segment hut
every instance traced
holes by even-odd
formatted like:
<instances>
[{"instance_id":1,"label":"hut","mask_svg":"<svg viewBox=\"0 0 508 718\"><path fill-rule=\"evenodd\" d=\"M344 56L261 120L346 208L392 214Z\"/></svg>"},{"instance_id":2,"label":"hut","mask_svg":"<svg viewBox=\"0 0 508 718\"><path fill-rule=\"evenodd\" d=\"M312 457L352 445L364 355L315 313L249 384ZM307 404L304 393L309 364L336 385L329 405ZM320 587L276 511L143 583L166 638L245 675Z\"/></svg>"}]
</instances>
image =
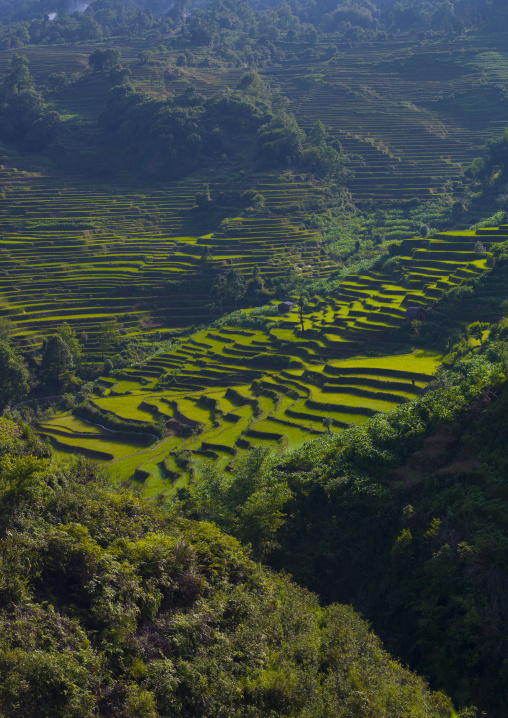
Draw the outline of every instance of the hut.
<instances>
[{"instance_id":1,"label":"hut","mask_svg":"<svg viewBox=\"0 0 508 718\"><path fill-rule=\"evenodd\" d=\"M426 319L427 310L420 306L415 307L407 307L405 317L411 321L416 320L422 321Z\"/></svg>"},{"instance_id":2,"label":"hut","mask_svg":"<svg viewBox=\"0 0 508 718\"><path fill-rule=\"evenodd\" d=\"M288 301L284 301L284 302L279 303L278 308L279 313L281 314L285 314L291 311L294 307L295 306L293 302Z\"/></svg>"}]
</instances>

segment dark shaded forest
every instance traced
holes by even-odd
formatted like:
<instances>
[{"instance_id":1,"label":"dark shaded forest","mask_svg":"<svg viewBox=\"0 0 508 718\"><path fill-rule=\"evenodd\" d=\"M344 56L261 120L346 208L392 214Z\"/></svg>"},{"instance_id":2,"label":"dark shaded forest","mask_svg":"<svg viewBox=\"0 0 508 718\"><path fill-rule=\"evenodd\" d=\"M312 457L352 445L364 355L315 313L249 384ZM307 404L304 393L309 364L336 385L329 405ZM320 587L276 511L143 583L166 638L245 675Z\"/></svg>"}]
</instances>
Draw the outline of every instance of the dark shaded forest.
<instances>
[{"instance_id":1,"label":"dark shaded forest","mask_svg":"<svg viewBox=\"0 0 508 718\"><path fill-rule=\"evenodd\" d=\"M271 42L285 36L289 39L317 37L316 32L334 33L353 41L376 38L391 33L417 30L423 33L461 32L467 29L489 28L502 29L508 20L508 12L502 0L428 0L422 3L415 0L380 0L376 3L371 0L346 0L339 2L324 0L310 0L306 3L286 2L233 3L217 1L196 7L184 0L172 2L157 0L97 0L91 2L78 2L66 0L26 0L19 2L0 0L0 19L9 24L3 28L2 46L15 48L27 44L45 44L59 42L83 42L98 41L109 36L135 37L141 35L153 36L158 42L181 42L193 45L209 45L232 30L245 32L249 38L265 36Z\"/></svg>"}]
</instances>

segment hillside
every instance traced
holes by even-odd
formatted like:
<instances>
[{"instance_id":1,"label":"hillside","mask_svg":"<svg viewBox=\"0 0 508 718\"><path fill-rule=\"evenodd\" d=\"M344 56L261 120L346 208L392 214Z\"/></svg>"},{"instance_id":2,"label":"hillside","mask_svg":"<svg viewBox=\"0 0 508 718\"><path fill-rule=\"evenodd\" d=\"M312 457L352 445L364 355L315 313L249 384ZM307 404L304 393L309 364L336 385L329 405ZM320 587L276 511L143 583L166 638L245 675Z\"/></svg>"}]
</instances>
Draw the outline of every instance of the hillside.
<instances>
[{"instance_id":1,"label":"hillside","mask_svg":"<svg viewBox=\"0 0 508 718\"><path fill-rule=\"evenodd\" d=\"M0 686L0 711L11 718L66 718L198 715L259 716L361 716L449 718L452 706L443 694L431 694L424 683L388 656L368 628L349 607L335 605L323 610L314 596L255 564L235 541L210 524L183 520L172 512L142 501L130 491L113 491L84 461L68 466L54 464L25 428L1 419L0 497L2 570L0 577L0 665L3 679Z\"/></svg>"},{"instance_id":2,"label":"hillside","mask_svg":"<svg viewBox=\"0 0 508 718\"><path fill-rule=\"evenodd\" d=\"M324 601L350 602L370 620L392 651L429 678L433 688L447 691L458 704L475 704L489 717L500 718L506 714L504 648L508 627L506 609L506 436L507 319L479 325L481 344L476 331L458 333L446 359L447 369L440 370L425 394L393 410L331 436L325 434L284 457L269 457L257 448L229 474L208 470L193 495L179 493L189 513L200 518L210 518L247 544L274 567L288 571L301 583L317 591ZM453 292L442 308L454 312L466 296L484 320L502 312L507 276L506 256L501 256L495 268L470 289Z\"/></svg>"},{"instance_id":3,"label":"hillside","mask_svg":"<svg viewBox=\"0 0 508 718\"><path fill-rule=\"evenodd\" d=\"M507 11L501 0L316 0L298 3L233 0L91 0L0 1L0 415L0 718L160 718L170 716L452 718L474 718L505 718L508 587L505 424L508 369L508 248Z\"/></svg>"},{"instance_id":4,"label":"hillside","mask_svg":"<svg viewBox=\"0 0 508 718\"><path fill-rule=\"evenodd\" d=\"M298 447L313 436L361 424L376 413L389 411L421 394L442 361L444 345L455 315L459 323L464 315L476 318L473 310L468 314L466 301L461 302L461 314L430 310L423 321L409 321L406 314L408 306L430 307L452 289L476 279L487 268L488 249L507 240L507 227L437 234L434 239L408 239L393 248L394 256L372 271L328 285L329 293L317 294L300 310L297 302L288 314L280 315L276 304L257 310L236 313L208 329L180 341L172 351L159 353L149 361L101 379L92 398L72 412L39 422L38 430L60 451L77 452L108 461L113 478L133 478L142 483L146 497L169 493L196 480L206 465L229 469L237 457L252 446L264 446L281 453ZM85 424L84 419L117 431L141 433L123 435ZM426 348L414 351L410 348L423 340Z\"/></svg>"},{"instance_id":5,"label":"hillside","mask_svg":"<svg viewBox=\"0 0 508 718\"><path fill-rule=\"evenodd\" d=\"M257 71L266 86L286 97L302 131L310 132L317 120L323 122L331 142L340 142L347 170L340 179L324 178L297 165L264 168L244 155L219 151L190 174L172 182L135 177L124 163L113 177L107 175L119 162L98 134L97 120L105 111L112 82L87 68L94 46L23 47L37 87L43 91L48 107L60 114L63 135L48 156L3 145L1 216L3 245L2 312L17 324L17 344L29 350L66 320L80 335L91 371L101 362L100 335L104 324L115 319L130 340L167 338L169 332L206 322L210 316L210 291L214 274L234 267L248 278L253 264L257 264L267 290L276 292L277 280L291 267L298 266L308 280L332 275L351 262L382 251L387 241L412 236L422 224L439 228L461 224L466 227L495 210L494 197L484 197L481 206L468 199L462 171L478 155L485 140L496 135L503 123L504 101L498 90L504 77L503 38L492 34L474 34L424 42L412 36L353 44L331 35L321 35L316 44L280 39L283 59ZM184 65L178 65L181 50L158 50L149 62L139 61L139 44L117 43L123 67L130 71L129 84L144 96L161 101L195 91L204 98L237 88L243 72L207 47L189 49ZM220 195L247 192L260 196L262 204L249 214L242 205ZM213 203L201 212L196 204L197 194L209 191ZM6 70L12 51L0 53L0 69ZM63 85L54 90L54 75L64 76ZM473 98L482 93L481 113ZM256 297L246 297L246 304L256 303Z\"/></svg>"}]
</instances>

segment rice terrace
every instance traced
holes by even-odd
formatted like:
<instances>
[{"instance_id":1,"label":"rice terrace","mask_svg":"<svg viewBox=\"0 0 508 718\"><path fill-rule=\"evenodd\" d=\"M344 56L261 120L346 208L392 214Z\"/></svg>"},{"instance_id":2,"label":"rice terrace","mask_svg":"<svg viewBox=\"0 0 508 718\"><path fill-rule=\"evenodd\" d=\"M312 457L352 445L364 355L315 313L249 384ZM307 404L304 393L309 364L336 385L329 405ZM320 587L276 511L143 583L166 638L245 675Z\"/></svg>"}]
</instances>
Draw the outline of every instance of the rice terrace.
<instances>
[{"instance_id":1,"label":"rice terrace","mask_svg":"<svg viewBox=\"0 0 508 718\"><path fill-rule=\"evenodd\" d=\"M508 332L508 12L502 0L90 0L0 0L0 635L0 715L12 718L164 718L173 716L415 718L502 718L508 714L506 675L508 636L507 482Z\"/></svg>"},{"instance_id":2,"label":"rice terrace","mask_svg":"<svg viewBox=\"0 0 508 718\"><path fill-rule=\"evenodd\" d=\"M398 260L407 288L381 271L346 277L329 297L314 296L302 310L302 320L296 303L289 313L280 317L276 304L239 315L178 342L178 347L100 381L90 406L98 412L136 423L140 432L144 424L148 441L151 423L164 422L173 436L160 440L150 449L115 441L115 434L98 434L92 423L88 427L78 415L88 417L85 409L77 409L78 418L64 414L38 426L59 451L80 450L109 462L113 477L143 480L144 495L151 496L187 482L194 474L190 461L214 461L224 470L238 453L258 444L280 451L290 449L327 430L323 426L329 416L334 431L359 423L378 412L388 411L418 395L431 379L442 358L438 352L418 350L396 356L383 356L380 350L385 334L406 322L409 306L430 307L447 290L485 269L487 260L473 251L480 236L484 247L508 237L508 228L440 233L433 239L407 239L400 246Z\"/></svg>"}]
</instances>

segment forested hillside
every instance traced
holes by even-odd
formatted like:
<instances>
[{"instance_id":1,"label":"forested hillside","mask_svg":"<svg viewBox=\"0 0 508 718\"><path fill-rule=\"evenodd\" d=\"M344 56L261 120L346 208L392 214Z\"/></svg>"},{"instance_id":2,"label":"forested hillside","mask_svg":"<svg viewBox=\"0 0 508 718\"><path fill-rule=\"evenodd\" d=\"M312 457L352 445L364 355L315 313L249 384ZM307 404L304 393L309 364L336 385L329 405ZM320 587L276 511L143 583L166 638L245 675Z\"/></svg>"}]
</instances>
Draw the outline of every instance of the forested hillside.
<instances>
[{"instance_id":1,"label":"forested hillside","mask_svg":"<svg viewBox=\"0 0 508 718\"><path fill-rule=\"evenodd\" d=\"M452 701L463 718L505 718L508 590L505 422L508 369L508 99L507 8L498 0L310 0L306 1L0 0L0 675L0 715L16 718L249 716L456 718Z\"/></svg>"},{"instance_id":2,"label":"forested hillside","mask_svg":"<svg viewBox=\"0 0 508 718\"><path fill-rule=\"evenodd\" d=\"M232 28L225 19L235 4L217 1L208 5L202 1L180 0L173 3L162 0L21 0L15 3L10 0L0 0L0 19L15 23L8 35L11 42L51 43L57 41L97 41L108 35L124 34L135 37L147 33L166 35L179 26L188 14L189 9L198 8L201 12L192 14L188 22L194 44L209 45L216 30ZM242 22L255 27L261 18L262 30L267 28L265 16L275 11L283 22L277 31L300 28L305 32L319 31L334 32L354 41L375 36L379 32L415 31L422 32L458 32L483 26L500 30L508 20L504 3L499 0L427 0L423 3L416 0L363 0L331 2L327 0L313 0L307 3L269 2L240 3ZM216 23L218 11L223 22Z\"/></svg>"},{"instance_id":3,"label":"forested hillside","mask_svg":"<svg viewBox=\"0 0 508 718\"><path fill-rule=\"evenodd\" d=\"M453 345L444 363L449 367L440 371L423 396L335 436L322 435L283 459L271 459L261 449L228 476L209 470L193 496L180 496L194 515L210 518L248 544L275 567L288 569L297 581L317 591L324 599L351 602L369 618L391 649L431 679L433 687L445 689L460 703L474 703L493 716L504 716L507 708L503 657L508 627L506 609L506 473L507 319L498 323L474 328ZM485 311L506 293L506 264L503 260L495 271L475 288L470 299ZM444 312L464 306L464 297L456 296L443 307ZM272 517L264 524L262 516Z\"/></svg>"},{"instance_id":4,"label":"forested hillside","mask_svg":"<svg viewBox=\"0 0 508 718\"><path fill-rule=\"evenodd\" d=\"M210 524L182 519L170 510L143 502L129 490L115 491L83 461L67 467L52 463L43 447L22 427L1 419L0 499L2 572L0 598L0 713L11 718L84 718L88 716L143 717L198 715L203 716L376 716L440 718L451 715L451 703L441 694L431 694L422 681L388 657L363 621L349 607L334 605L322 609L314 596L253 563L237 543Z\"/></svg>"}]
</instances>

